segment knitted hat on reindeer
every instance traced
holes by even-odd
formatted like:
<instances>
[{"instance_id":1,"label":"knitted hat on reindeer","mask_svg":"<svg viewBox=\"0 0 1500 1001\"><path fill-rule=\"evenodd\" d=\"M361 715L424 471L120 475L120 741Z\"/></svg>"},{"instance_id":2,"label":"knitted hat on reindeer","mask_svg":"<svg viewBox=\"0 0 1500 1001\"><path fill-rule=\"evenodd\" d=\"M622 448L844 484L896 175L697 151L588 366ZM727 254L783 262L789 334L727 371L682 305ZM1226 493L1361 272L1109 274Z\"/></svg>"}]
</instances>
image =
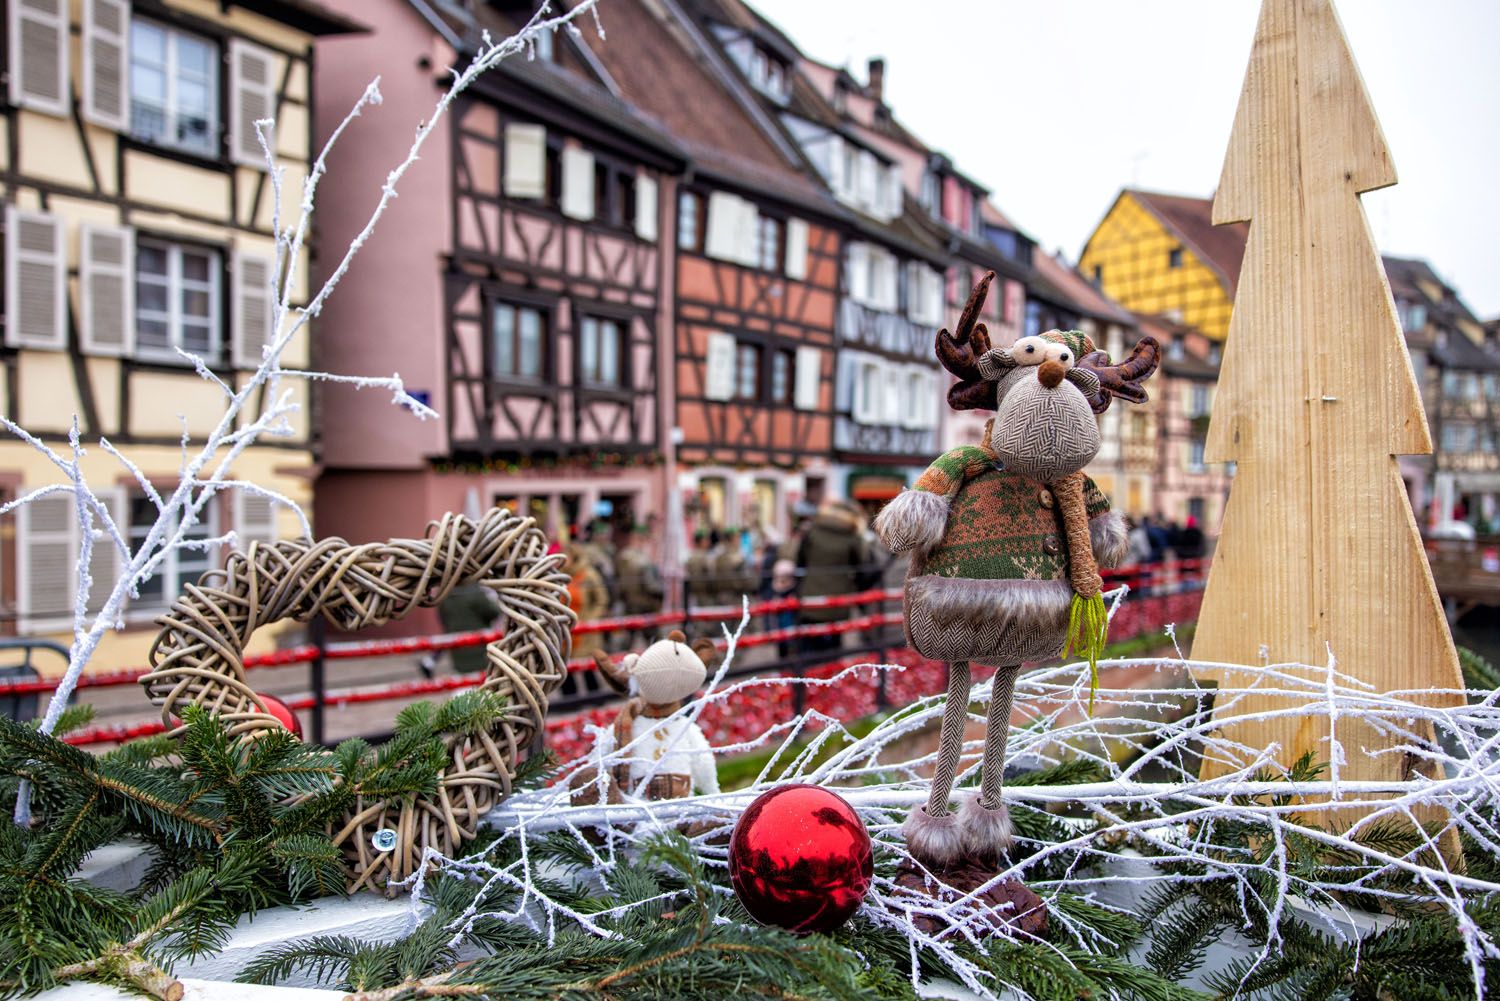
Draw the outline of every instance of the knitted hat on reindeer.
<instances>
[{"instance_id":1,"label":"knitted hat on reindeer","mask_svg":"<svg viewBox=\"0 0 1500 1001\"><path fill-rule=\"evenodd\" d=\"M1041 339L1064 346L1071 351L1075 362L1097 351L1096 345L1087 334L1079 330L1050 330L1039 335Z\"/></svg>"}]
</instances>

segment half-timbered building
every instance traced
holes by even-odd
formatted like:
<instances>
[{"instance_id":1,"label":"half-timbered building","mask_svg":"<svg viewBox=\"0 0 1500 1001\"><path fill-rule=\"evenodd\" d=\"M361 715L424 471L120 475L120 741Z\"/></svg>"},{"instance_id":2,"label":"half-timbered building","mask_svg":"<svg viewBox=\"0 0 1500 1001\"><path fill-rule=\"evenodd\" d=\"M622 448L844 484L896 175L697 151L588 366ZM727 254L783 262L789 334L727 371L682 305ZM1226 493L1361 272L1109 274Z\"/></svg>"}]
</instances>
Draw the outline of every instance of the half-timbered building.
<instances>
[{"instance_id":1,"label":"half-timbered building","mask_svg":"<svg viewBox=\"0 0 1500 1001\"><path fill-rule=\"evenodd\" d=\"M933 336L943 321L949 249L922 219L921 209L907 201L904 158L869 127L878 114L889 115L881 102L845 72L808 59L781 31L739 0L691 0L687 5L700 29L734 67L783 141L794 146L803 164L846 212L842 235L841 275L836 326L836 366L830 489L838 495L876 505L900 491L940 447L942 383L932 350Z\"/></svg>"},{"instance_id":2,"label":"half-timbered building","mask_svg":"<svg viewBox=\"0 0 1500 1001\"><path fill-rule=\"evenodd\" d=\"M270 327L274 272L273 199L256 119L275 118L270 140L290 191L298 191L309 166L314 38L357 30L357 24L310 0L11 0L3 6L5 76L0 174L4 197L4 334L0 357L0 411L56 447L75 423L85 444L105 436L160 487L175 485L185 437L202 441L223 413L223 388L196 373L193 355L227 386L236 387L259 364ZM5 633L44 637L70 630L80 535L71 497L55 494L0 520L0 623ZM143 662L157 613L220 555L213 548L173 552L126 606L123 628L106 639L93 663L106 670ZM305 406L286 437L264 439L239 455L233 474L310 505L314 457ZM126 467L100 448L87 449L81 469L132 543L141 540L158 515L154 501ZM241 541L295 533L294 516L256 496L226 491L187 535L208 540L234 530ZM57 480L58 472L28 444L0 440L0 500ZM101 602L118 566L119 552L107 542L94 546L95 603ZM304 365L308 346L304 336L284 356L288 368ZM65 666L42 658L42 670Z\"/></svg>"},{"instance_id":3,"label":"half-timbered building","mask_svg":"<svg viewBox=\"0 0 1500 1001\"><path fill-rule=\"evenodd\" d=\"M317 507L322 529L365 539L414 532L438 512L499 504L530 513L556 537L601 517L624 529L664 508L664 444L671 424L661 408L669 315L662 224L685 161L673 139L625 105L585 40L561 32L543 39L534 59L509 59L457 99L439 139L397 202L406 215L388 220L348 278L344 299L325 313L328 352L336 367L399 370L410 384L428 393L442 419L400 427L382 412L379 435L369 432L381 402L353 392L329 391L323 410L326 446ZM369 78L386 73L387 114L412 123L428 114L448 67L471 56L486 32L497 39L513 33L530 13L525 5L441 5L343 0L342 6L377 24L374 34L332 43L321 73L320 126L332 128ZM339 165L347 185L330 213L329 232L352 233L363 224L362 200L400 155L407 133L389 128L349 132Z\"/></svg>"},{"instance_id":4,"label":"half-timbered building","mask_svg":"<svg viewBox=\"0 0 1500 1001\"><path fill-rule=\"evenodd\" d=\"M784 534L797 501L820 498L828 485L833 438L835 336L841 249L840 227L847 216L802 162L723 51L677 5L621 0L613 5L608 44L599 47L599 57L624 98L667 129L687 153L691 165L672 202L674 337L673 385L676 479L696 524Z\"/></svg>"}]
</instances>

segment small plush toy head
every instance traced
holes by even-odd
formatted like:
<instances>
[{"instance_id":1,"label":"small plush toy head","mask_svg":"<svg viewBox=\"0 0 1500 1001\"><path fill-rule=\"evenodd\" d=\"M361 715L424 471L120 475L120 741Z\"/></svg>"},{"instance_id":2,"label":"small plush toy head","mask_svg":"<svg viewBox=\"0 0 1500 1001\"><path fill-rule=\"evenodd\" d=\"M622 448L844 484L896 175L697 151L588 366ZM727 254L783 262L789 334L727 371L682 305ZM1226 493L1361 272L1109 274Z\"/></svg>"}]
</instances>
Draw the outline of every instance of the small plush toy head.
<instances>
[{"instance_id":1,"label":"small plush toy head","mask_svg":"<svg viewBox=\"0 0 1500 1001\"><path fill-rule=\"evenodd\" d=\"M1096 419L1085 393L1088 388L1097 388L1097 379L1093 373L1074 367L1079 356L1093 353L1093 343L1079 331L1050 331L1042 335L1022 338L1010 349L993 349L980 359L980 371L996 377L998 414L991 426L990 446L1006 466L1033 480L1048 482L1083 468L1094 458L1102 444Z\"/></svg>"},{"instance_id":2,"label":"small plush toy head","mask_svg":"<svg viewBox=\"0 0 1500 1001\"><path fill-rule=\"evenodd\" d=\"M684 700L703 685L708 670L702 653L706 652L701 641L689 647L682 633L674 630L666 639L654 643L639 655L627 655L620 664L635 681L640 695L650 705L664 705Z\"/></svg>"}]
</instances>

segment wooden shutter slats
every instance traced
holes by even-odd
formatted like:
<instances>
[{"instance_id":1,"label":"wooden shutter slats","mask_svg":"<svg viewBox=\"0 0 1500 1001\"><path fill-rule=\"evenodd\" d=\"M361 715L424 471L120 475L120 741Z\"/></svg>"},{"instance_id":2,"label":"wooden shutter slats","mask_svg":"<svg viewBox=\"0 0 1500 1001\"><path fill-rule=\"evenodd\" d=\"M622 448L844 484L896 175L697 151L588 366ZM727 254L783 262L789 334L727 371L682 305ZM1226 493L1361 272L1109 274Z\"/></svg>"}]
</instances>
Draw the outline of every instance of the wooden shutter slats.
<instances>
[{"instance_id":1,"label":"wooden shutter slats","mask_svg":"<svg viewBox=\"0 0 1500 1001\"><path fill-rule=\"evenodd\" d=\"M134 352L134 317L133 233L129 228L85 225L80 228L80 286L82 346L87 353L126 356Z\"/></svg>"},{"instance_id":2,"label":"wooden shutter slats","mask_svg":"<svg viewBox=\"0 0 1500 1001\"><path fill-rule=\"evenodd\" d=\"M256 121L271 118L275 115L275 96L272 76L273 58L271 52L236 37L230 42L229 131L230 156L234 162L263 169L267 166L255 125ZM275 147L268 135L268 144Z\"/></svg>"},{"instance_id":3,"label":"wooden shutter slats","mask_svg":"<svg viewBox=\"0 0 1500 1001\"><path fill-rule=\"evenodd\" d=\"M69 110L68 37L68 6L66 0L12 0L9 6L10 71L9 94L12 103L45 113L62 116Z\"/></svg>"},{"instance_id":4,"label":"wooden shutter slats","mask_svg":"<svg viewBox=\"0 0 1500 1001\"><path fill-rule=\"evenodd\" d=\"M86 0L84 10L82 51L83 63L82 113L87 120L104 127L124 131L128 123L128 33L130 6L127 0Z\"/></svg>"},{"instance_id":5,"label":"wooden shutter slats","mask_svg":"<svg viewBox=\"0 0 1500 1001\"><path fill-rule=\"evenodd\" d=\"M258 368L263 358L263 349L270 339L274 302L271 286L273 262L268 258L240 252L235 255L232 282L232 355L234 364L238 367L248 369Z\"/></svg>"},{"instance_id":6,"label":"wooden shutter slats","mask_svg":"<svg viewBox=\"0 0 1500 1001\"><path fill-rule=\"evenodd\" d=\"M546 131L543 125L512 122L505 125L505 159L503 185L506 196L521 198L544 198L546 193Z\"/></svg>"},{"instance_id":7,"label":"wooden shutter slats","mask_svg":"<svg viewBox=\"0 0 1500 1001\"><path fill-rule=\"evenodd\" d=\"M62 349L66 342L66 266L62 219L9 206L6 213L6 343L15 347Z\"/></svg>"}]
</instances>

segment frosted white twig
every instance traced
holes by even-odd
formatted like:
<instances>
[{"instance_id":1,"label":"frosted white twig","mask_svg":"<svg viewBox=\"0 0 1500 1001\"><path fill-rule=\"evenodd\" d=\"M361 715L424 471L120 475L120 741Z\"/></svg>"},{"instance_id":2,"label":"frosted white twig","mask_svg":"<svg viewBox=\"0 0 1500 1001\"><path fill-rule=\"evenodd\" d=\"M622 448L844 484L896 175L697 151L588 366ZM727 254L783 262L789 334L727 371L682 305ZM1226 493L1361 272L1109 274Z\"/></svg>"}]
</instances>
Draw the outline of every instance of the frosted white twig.
<instances>
[{"instance_id":1,"label":"frosted white twig","mask_svg":"<svg viewBox=\"0 0 1500 1001\"><path fill-rule=\"evenodd\" d=\"M1068 916L1062 894L1084 896L1106 906L1127 907L1128 895L1182 880L1223 883L1235 889L1244 923L1258 922L1272 931L1256 962L1275 954L1277 922L1322 913L1324 930L1357 946L1360 931L1347 903L1348 891L1442 908L1456 919L1481 997L1484 960L1498 948L1463 910L1466 899L1500 892L1500 883L1449 869L1441 852L1460 830L1484 851L1500 855L1500 834L1492 825L1500 781L1500 695L1492 692L1406 691L1382 693L1340 672L1332 656L1323 667L1273 663L1256 667L1166 659L1101 660L1103 675L1093 716L1087 712L1087 668L1080 663L1040 669L1019 678L1014 704L1025 725L1012 725L1009 757L1036 769L1080 757L1098 765L1098 781L1006 787L1013 816L1067 807L1066 836L1023 842L998 879L1020 877L1049 903L1049 917L1080 949L1103 950L1109 944ZM490 816L489 823L522 849L518 860L504 866L480 856L440 864L465 878L521 890L522 904L502 915L467 913L452 925L455 935L483 916L523 921L554 931L560 921L591 929L597 915L582 919L546 892L547 880L528 849L534 842L562 831L595 857L604 884L617 859L661 832L692 824L694 846L708 867L726 867L725 835L754 796L793 780L836 787L864 818L882 858L908 858L899 827L907 811L927 798L926 775L937 757L911 738L936 727L945 699L934 695L882 720L865 736L854 738L838 721L809 710L719 754L770 749L772 761L745 789L687 799L573 806L567 781L581 770L630 763L638 752L633 744L611 748L602 729L595 752L565 768L554 785L514 795ZM908 895L879 877L861 912L869 921L896 928L910 940L913 983L924 980L924 957L936 957L978 996L1028 996L1017 985L1002 983L958 949L962 942L984 950L988 914L973 895L947 904ZM1214 724L1226 712L1241 720L1293 718L1344 727L1342 776L1295 776L1273 750L1245 745ZM859 665L826 679L749 678L724 686L733 647L712 685L678 712L696 719L707 708L771 684L837 688L859 672L902 670L893 665ZM1428 763L1408 781L1347 778L1353 759L1410 753ZM1248 823L1264 833L1265 861L1216 846L1215 834ZM1159 674L1149 687L1109 687L1118 669L1148 667ZM1290 850L1292 843L1319 846L1337 861L1310 872ZM1392 849L1389 839L1369 836L1381 822L1396 822L1412 833L1410 850ZM982 739L967 744L959 784L977 783ZM1340 824L1307 804L1335 798L1338 814L1369 813L1358 825ZM1196 674L1219 672L1214 717L1205 710ZM930 935L914 923L922 916L941 917L947 930ZM990 698L987 681L972 691L979 703ZM1213 777L1200 777L1199 760L1214 762ZM1245 712L1250 695L1261 708Z\"/></svg>"},{"instance_id":2,"label":"frosted white twig","mask_svg":"<svg viewBox=\"0 0 1500 1001\"><path fill-rule=\"evenodd\" d=\"M283 226L283 172L269 138L274 121L255 121L272 189L272 222L277 254L269 289L273 296L270 334L257 367L235 386L212 369L203 357L178 351L197 373L224 393L224 407L214 426L194 452L187 422L183 417L182 456L176 484L167 492L157 489L146 474L110 443L100 445L126 467L159 512L157 518L134 549L127 544L108 507L85 482L76 416L70 436L71 457L63 457L36 436L1 416L0 425L42 453L62 474L67 483L43 486L1 509L0 513L64 492L73 493L80 540L69 665L49 703L41 725L42 733L52 732L104 634L120 623L126 602L150 579L170 552L230 543L232 532L206 541L188 538L210 501L224 488L255 493L295 512L304 532L311 534L307 516L293 500L272 490L228 479L237 458L262 437L291 435L290 417L300 409L291 390L281 390L280 379L289 376L389 390L394 402L425 420L437 413L407 392L398 374L387 378L285 370L281 361L289 344L319 312L375 229L403 179L457 96L505 58L524 50L538 33L555 30L594 10L598 0L583 0L555 18L545 3L518 33L497 43L487 39L464 69L454 69L452 82L417 130L408 154L385 176L378 200L362 229L340 256L337 266L304 306L292 305L319 184L325 174L329 151L363 110L381 103L378 80L372 81L326 142L303 183L295 221ZM122 551L115 580L95 582L90 575L93 544L101 531ZM24 788L16 803L15 823L30 823L30 791Z\"/></svg>"}]
</instances>

